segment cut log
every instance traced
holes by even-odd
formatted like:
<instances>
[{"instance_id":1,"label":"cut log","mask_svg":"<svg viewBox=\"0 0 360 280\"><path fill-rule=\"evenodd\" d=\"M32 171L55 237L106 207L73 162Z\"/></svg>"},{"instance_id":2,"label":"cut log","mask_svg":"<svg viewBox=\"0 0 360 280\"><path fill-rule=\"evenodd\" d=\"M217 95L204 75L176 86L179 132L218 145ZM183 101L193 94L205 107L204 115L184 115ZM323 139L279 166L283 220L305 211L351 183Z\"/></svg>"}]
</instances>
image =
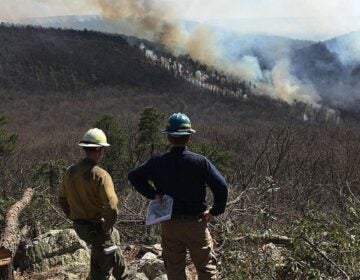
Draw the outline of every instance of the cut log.
<instances>
[{"instance_id":1,"label":"cut log","mask_svg":"<svg viewBox=\"0 0 360 280\"><path fill-rule=\"evenodd\" d=\"M252 234L246 234L248 235L240 236L233 238L234 241L250 241L264 243L272 243L277 245L290 246L292 246L291 245L293 241L291 238L285 236L275 235L275 234L267 236L268 235Z\"/></svg>"},{"instance_id":2,"label":"cut log","mask_svg":"<svg viewBox=\"0 0 360 280\"><path fill-rule=\"evenodd\" d=\"M21 235L18 223L19 216L23 209L28 206L31 201L33 194L33 189L29 188L25 190L22 198L13 205L11 206L6 215L5 222L5 229L3 234L0 240L0 279L13 279L12 262L18 247L20 240Z\"/></svg>"},{"instance_id":3,"label":"cut log","mask_svg":"<svg viewBox=\"0 0 360 280\"><path fill-rule=\"evenodd\" d=\"M7 279L13 279L12 274L12 255L10 250L4 248L0 248L0 279L4 280Z\"/></svg>"},{"instance_id":4,"label":"cut log","mask_svg":"<svg viewBox=\"0 0 360 280\"><path fill-rule=\"evenodd\" d=\"M0 248L0 267L9 265L10 263L11 265L11 257L12 255L10 250L4 248Z\"/></svg>"}]
</instances>

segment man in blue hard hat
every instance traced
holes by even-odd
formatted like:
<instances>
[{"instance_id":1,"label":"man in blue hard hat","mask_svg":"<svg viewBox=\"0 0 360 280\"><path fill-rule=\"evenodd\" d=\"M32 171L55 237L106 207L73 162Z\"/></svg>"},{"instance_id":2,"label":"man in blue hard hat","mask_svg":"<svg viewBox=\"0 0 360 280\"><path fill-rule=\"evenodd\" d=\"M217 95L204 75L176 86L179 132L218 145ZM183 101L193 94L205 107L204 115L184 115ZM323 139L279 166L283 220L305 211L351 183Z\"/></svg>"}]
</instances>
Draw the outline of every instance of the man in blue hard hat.
<instances>
[{"instance_id":1,"label":"man in blue hard hat","mask_svg":"<svg viewBox=\"0 0 360 280\"><path fill-rule=\"evenodd\" d=\"M189 151L186 146L195 130L192 129L190 120L184 113L174 113L169 117L167 126L163 132L171 145L170 151L160 156L152 158L130 172L128 178L137 191L149 199L160 199L166 194L174 199L171 219L161 223L161 229L163 256L169 280L186 280L185 268L186 252L188 250L197 270L199 280L217 279L217 271L212 238L206 224L214 217L223 213L226 205L228 191L225 179L211 162L203 156ZM206 187L209 187L214 197L214 202L210 210L206 202Z\"/></svg>"}]
</instances>

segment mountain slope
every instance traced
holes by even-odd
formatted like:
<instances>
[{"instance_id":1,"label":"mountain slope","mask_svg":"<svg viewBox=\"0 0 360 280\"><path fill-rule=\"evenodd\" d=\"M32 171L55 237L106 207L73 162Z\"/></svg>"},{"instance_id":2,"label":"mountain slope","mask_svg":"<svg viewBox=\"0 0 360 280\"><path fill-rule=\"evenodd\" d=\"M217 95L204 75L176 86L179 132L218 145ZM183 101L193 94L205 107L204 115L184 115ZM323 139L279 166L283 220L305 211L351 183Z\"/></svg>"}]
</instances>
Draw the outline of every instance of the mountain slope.
<instances>
[{"instance_id":1,"label":"mountain slope","mask_svg":"<svg viewBox=\"0 0 360 280\"><path fill-rule=\"evenodd\" d=\"M118 36L113 36L92 32L65 31L50 29L28 27L18 28L12 28L0 26L0 41L4 43L0 48L1 67L0 72L0 84L2 88L57 90L76 90L89 87L104 85L112 86L123 84L142 86L151 85L155 88L171 87L174 80L168 73L159 68L155 68L145 62L145 58L141 55L140 50L130 47L125 40Z\"/></svg>"},{"instance_id":2,"label":"mountain slope","mask_svg":"<svg viewBox=\"0 0 360 280\"><path fill-rule=\"evenodd\" d=\"M324 103L334 107L355 111L359 111L360 95L359 84L360 74L359 70L360 64L360 32L355 32L350 34L334 38L324 42L320 42L294 52L291 57L293 71L297 77L313 84L321 96Z\"/></svg>"},{"instance_id":3,"label":"mountain slope","mask_svg":"<svg viewBox=\"0 0 360 280\"><path fill-rule=\"evenodd\" d=\"M257 34L238 34L224 31L226 30L218 30L219 35L222 38L221 43L225 55L233 59L236 58L240 59L243 56L248 55L256 57L259 61L261 69L272 69L276 63L278 61L282 59L287 58L295 51L309 46L313 44L313 41L296 40L278 36L263 35Z\"/></svg>"},{"instance_id":4,"label":"mountain slope","mask_svg":"<svg viewBox=\"0 0 360 280\"><path fill-rule=\"evenodd\" d=\"M126 119L133 119L145 106L154 106L167 113L183 111L189 114L195 122L210 124L215 127L221 127L247 121L266 126L273 122L295 118L301 120L305 107L292 108L286 103L261 96L251 94L244 98L224 94L224 90L215 92L189 81L194 80L194 76L185 79L149 60L139 48L130 46L123 37L95 32L0 25L0 39L3 43L0 48L0 111L6 115L14 131L22 131L21 138L25 143L29 139L38 139L35 145L41 147L42 139L46 139L48 131L53 131L53 135L62 134L64 129L75 134L91 125L99 115L107 113L116 115ZM190 76L196 73L198 64L193 61ZM58 141L55 136L53 142L54 146Z\"/></svg>"},{"instance_id":5,"label":"mountain slope","mask_svg":"<svg viewBox=\"0 0 360 280\"><path fill-rule=\"evenodd\" d=\"M351 67L355 67L360 65L360 31L354 32L328 40L324 42L329 50L337 55L342 64Z\"/></svg>"}]
</instances>

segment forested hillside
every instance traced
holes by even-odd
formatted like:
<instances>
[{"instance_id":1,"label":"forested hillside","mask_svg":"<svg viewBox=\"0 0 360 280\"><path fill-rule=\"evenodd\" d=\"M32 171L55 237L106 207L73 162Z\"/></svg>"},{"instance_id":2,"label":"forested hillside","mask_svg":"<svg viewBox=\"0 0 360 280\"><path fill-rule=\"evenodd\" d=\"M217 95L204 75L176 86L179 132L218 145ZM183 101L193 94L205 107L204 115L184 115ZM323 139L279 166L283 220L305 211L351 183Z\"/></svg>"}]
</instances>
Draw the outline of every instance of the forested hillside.
<instances>
[{"instance_id":1,"label":"forested hillside","mask_svg":"<svg viewBox=\"0 0 360 280\"><path fill-rule=\"evenodd\" d=\"M296 116L302 119L302 115L307 106L299 104L299 111L285 103L275 101L263 96L249 95L247 99L213 93L209 90L195 85L148 60L142 51L137 46L131 46L120 35L109 35L95 32L48 29L37 27L12 27L3 24L0 28L1 45L0 50L0 92L2 100L0 110L5 113L14 130L23 131L19 141L27 143L36 136L46 140L49 136L43 134L52 130L51 135L63 134L63 130L56 127L66 128L71 133L78 134L78 129L83 130L100 115L110 113L127 118L134 118L145 106L154 106L167 113L175 111L186 111L195 121L206 122L210 121L218 124L236 123L240 120L262 120L266 122L273 120L285 120ZM193 62L190 75L195 76L198 64ZM60 137L54 135L54 141L62 141Z\"/></svg>"},{"instance_id":2,"label":"forested hillside","mask_svg":"<svg viewBox=\"0 0 360 280\"><path fill-rule=\"evenodd\" d=\"M340 36L327 41L319 42L297 50L293 52L291 57L293 70L297 77L306 81L310 81L322 97L322 101L330 106L345 109L346 111L359 112L359 74L357 70L359 67L359 53L357 48L360 36L360 32L355 32Z\"/></svg>"},{"instance_id":3,"label":"forested hillside","mask_svg":"<svg viewBox=\"0 0 360 280\"><path fill-rule=\"evenodd\" d=\"M197 130L190 148L207 156L224 173L229 184L230 197L226 213L210 224L218 243L217 252L221 265L222 279L341 279L345 277L359 278L360 234L360 204L359 200L360 156L360 131L357 125L344 119L336 123L326 108L315 109L302 103L289 104L258 95L256 88L247 81L236 83L214 80L216 90L207 83L196 81L196 72L210 70L196 62L188 62L188 76L177 74L151 61L138 45L129 45L126 37L95 32L8 26L3 24L0 29L0 117L0 138L0 230L3 230L6 210L21 194L26 187L35 187L34 199L20 222L30 227L28 238L32 238L50 229L68 227L57 204L57 188L65 167L78 160L82 155L77 143L89 127L96 126L105 130L111 144L103 163L114 179L122 206L118 222L124 243L144 242L153 243L158 240L158 227L146 228L142 223L147 202L134 192L127 181L128 171L150 157L166 150L168 146L160 132L169 113L180 111L190 116L193 127ZM277 260L266 249L269 242L281 242L279 235L289 237L284 247L272 245L280 256ZM233 86L239 86L242 91L234 90Z\"/></svg>"},{"instance_id":4,"label":"forested hillside","mask_svg":"<svg viewBox=\"0 0 360 280\"><path fill-rule=\"evenodd\" d=\"M99 86L131 85L144 87L151 86L156 89L167 89L174 80L158 68L154 68L145 63L145 59L141 54L140 50L130 47L126 41L120 37L91 32L65 31L30 27L10 28L3 25L0 29L0 39L2 43L0 54L1 60L1 72L0 81L2 89L12 89L32 91L48 90L59 91L74 91Z\"/></svg>"}]
</instances>

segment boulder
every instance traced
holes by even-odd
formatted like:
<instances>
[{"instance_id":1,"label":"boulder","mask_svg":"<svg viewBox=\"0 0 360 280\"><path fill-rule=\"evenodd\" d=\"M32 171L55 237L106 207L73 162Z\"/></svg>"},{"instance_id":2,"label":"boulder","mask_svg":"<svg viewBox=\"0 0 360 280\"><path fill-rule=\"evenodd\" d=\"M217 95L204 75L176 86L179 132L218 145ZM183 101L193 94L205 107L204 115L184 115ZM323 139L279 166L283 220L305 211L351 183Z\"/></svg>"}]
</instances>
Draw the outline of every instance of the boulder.
<instances>
[{"instance_id":1,"label":"boulder","mask_svg":"<svg viewBox=\"0 0 360 280\"><path fill-rule=\"evenodd\" d=\"M16 257L16 265L19 275L31 275L31 279L44 280L48 279L61 280L77 280L86 279L90 268L90 251L84 241L79 238L73 229L66 229L64 230L52 230L30 241L21 249ZM134 280L167 280L164 263L161 257L161 247L159 243L154 245L140 246L128 245L124 252L128 260L128 267ZM18 279L26 279L24 278L15 278Z\"/></svg>"},{"instance_id":2,"label":"boulder","mask_svg":"<svg viewBox=\"0 0 360 280\"><path fill-rule=\"evenodd\" d=\"M134 280L149 280L144 273L137 273L135 276Z\"/></svg>"},{"instance_id":3,"label":"boulder","mask_svg":"<svg viewBox=\"0 0 360 280\"><path fill-rule=\"evenodd\" d=\"M28 243L19 253L16 259L16 261L21 271L45 272L54 267L61 267L61 274L67 275L66 279L84 279L88 275L90 262L90 252L85 242L79 238L73 229L66 229L64 230L52 230L36 238Z\"/></svg>"},{"instance_id":4,"label":"boulder","mask_svg":"<svg viewBox=\"0 0 360 280\"><path fill-rule=\"evenodd\" d=\"M163 274L153 279L154 280L168 280L167 275L165 274Z\"/></svg>"},{"instance_id":5,"label":"boulder","mask_svg":"<svg viewBox=\"0 0 360 280\"><path fill-rule=\"evenodd\" d=\"M265 244L262 248L263 253L264 251L265 257L269 260L270 260L278 266L282 266L284 263L284 258L281 251L276 245L272 243L267 243L269 244Z\"/></svg>"},{"instance_id":6,"label":"boulder","mask_svg":"<svg viewBox=\"0 0 360 280\"><path fill-rule=\"evenodd\" d=\"M166 280L167 278L165 274L165 270L164 263L161 259L158 258L158 256L150 252L148 252L140 259L139 263L139 267L138 271L143 273L151 280Z\"/></svg>"}]
</instances>

